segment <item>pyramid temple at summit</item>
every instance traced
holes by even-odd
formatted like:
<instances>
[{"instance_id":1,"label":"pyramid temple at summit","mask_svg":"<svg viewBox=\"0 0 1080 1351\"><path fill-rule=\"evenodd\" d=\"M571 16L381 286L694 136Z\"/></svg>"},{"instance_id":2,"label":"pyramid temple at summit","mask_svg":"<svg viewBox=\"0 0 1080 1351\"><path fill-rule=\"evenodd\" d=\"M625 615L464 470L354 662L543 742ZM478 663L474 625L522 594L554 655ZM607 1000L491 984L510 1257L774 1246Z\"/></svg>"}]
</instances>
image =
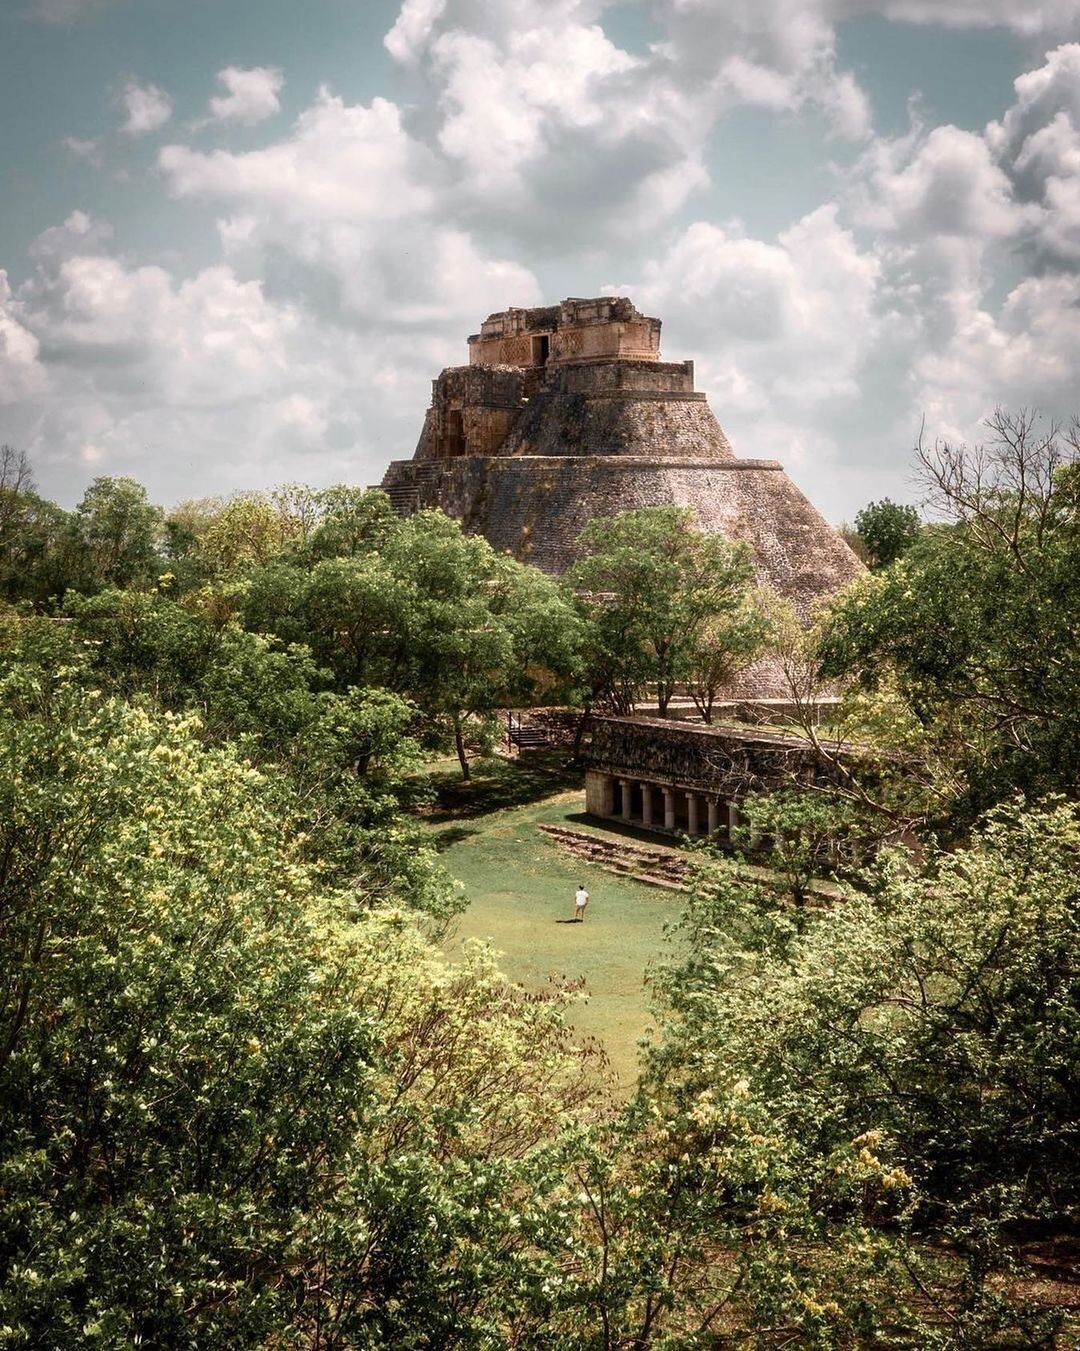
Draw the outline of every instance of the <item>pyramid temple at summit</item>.
<instances>
[{"instance_id":1,"label":"pyramid temple at summit","mask_svg":"<svg viewBox=\"0 0 1080 1351\"><path fill-rule=\"evenodd\" d=\"M433 383L433 398L412 460L391 462L381 485L402 515L437 506L498 548L553 574L565 571L575 558L579 534L591 519L646 506L690 507L701 530L750 544L761 582L792 601L805 621L819 602L858 575L863 568L846 544L797 488L778 461L737 457L702 392L695 391L693 361L671 362L660 360L660 320L642 315L627 298L567 299L557 306L509 310L491 315L468 341L469 364L444 370Z\"/></svg>"}]
</instances>

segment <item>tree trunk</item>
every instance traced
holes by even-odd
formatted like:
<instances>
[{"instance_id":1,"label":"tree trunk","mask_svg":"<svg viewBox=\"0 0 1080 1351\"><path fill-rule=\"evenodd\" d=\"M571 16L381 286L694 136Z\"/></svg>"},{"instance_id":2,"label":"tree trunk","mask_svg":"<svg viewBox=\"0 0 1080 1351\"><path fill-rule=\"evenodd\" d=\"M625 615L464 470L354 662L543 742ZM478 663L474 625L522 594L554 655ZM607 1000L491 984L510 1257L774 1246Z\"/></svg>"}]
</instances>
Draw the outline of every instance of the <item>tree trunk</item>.
<instances>
[{"instance_id":1,"label":"tree trunk","mask_svg":"<svg viewBox=\"0 0 1080 1351\"><path fill-rule=\"evenodd\" d=\"M585 704L576 727L572 750L572 757L575 762L580 759L581 746L585 730L591 711L591 702Z\"/></svg>"},{"instance_id":2,"label":"tree trunk","mask_svg":"<svg viewBox=\"0 0 1080 1351\"><path fill-rule=\"evenodd\" d=\"M463 781L469 781L471 777L465 749L463 734L459 715L455 714L454 721L455 747L462 771Z\"/></svg>"}]
</instances>

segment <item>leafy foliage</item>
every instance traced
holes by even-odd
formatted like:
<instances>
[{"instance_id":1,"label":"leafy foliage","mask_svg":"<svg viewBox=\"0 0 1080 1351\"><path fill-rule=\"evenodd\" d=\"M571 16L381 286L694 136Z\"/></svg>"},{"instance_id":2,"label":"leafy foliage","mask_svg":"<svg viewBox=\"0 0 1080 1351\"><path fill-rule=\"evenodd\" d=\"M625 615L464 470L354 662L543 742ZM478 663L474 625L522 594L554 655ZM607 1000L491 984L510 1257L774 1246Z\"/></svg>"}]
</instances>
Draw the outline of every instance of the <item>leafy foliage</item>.
<instances>
[{"instance_id":1,"label":"leafy foliage","mask_svg":"<svg viewBox=\"0 0 1080 1351\"><path fill-rule=\"evenodd\" d=\"M876 568L886 567L903 555L919 537L921 524L916 507L894 503L889 497L871 503L856 515L855 529L872 566Z\"/></svg>"},{"instance_id":2,"label":"leafy foliage","mask_svg":"<svg viewBox=\"0 0 1080 1351\"><path fill-rule=\"evenodd\" d=\"M1014 801L1011 785L1076 792L1076 441L1001 415L989 452L940 449L923 460L954 522L923 531L903 556L861 581L811 630L752 592L748 558L668 509L592 524L571 593L430 512L401 522L382 493L293 487L158 512L130 480L98 480L71 515L37 499L25 460L0 455L0 585L7 600L61 611L55 619L0 614L0 1340L13 1346L340 1347L700 1348L709 1345L1051 1345L1057 1320L1016 1300L1001 1276L1018 1242L1080 1208L1077 935L1080 816L1065 800ZM769 638L810 743L833 762L834 789L745 799L744 848L768 853L775 875L766 889L707 856L668 965L655 976L662 1033L639 1091L624 1108L605 1099L601 1058L567 1031L568 986L527 995L475 944L453 965L430 945L460 903L409 810L424 798L424 748L455 744L466 775L469 743L502 704L580 696L630 710L652 684L663 708L684 683L707 721L720 688ZM953 853L880 849L929 821L966 845ZM852 894L830 909L810 889L821 870L842 872ZM850 682L824 731L815 720L822 679Z\"/></svg>"},{"instance_id":3,"label":"leafy foliage","mask_svg":"<svg viewBox=\"0 0 1080 1351\"><path fill-rule=\"evenodd\" d=\"M79 590L95 590L101 587L147 584L156 574L160 563L160 542L163 513L148 501L145 489L132 478L96 478L81 499L72 518L73 584Z\"/></svg>"},{"instance_id":4,"label":"leafy foliage","mask_svg":"<svg viewBox=\"0 0 1080 1351\"><path fill-rule=\"evenodd\" d=\"M274 771L273 786L282 818L303 836L302 852L325 880L352 886L359 905L393 899L445 921L460 903L413 818L403 810L423 800L422 755L416 736L418 711L410 702L384 689L331 689L331 678L302 646L283 648L271 639L246 631L233 621L219 624L205 613L157 592L106 591L89 598L68 598L76 644L71 659L86 668L84 679L151 706L199 713L199 735L208 742L237 744L252 763Z\"/></svg>"},{"instance_id":5,"label":"leafy foliage","mask_svg":"<svg viewBox=\"0 0 1080 1351\"><path fill-rule=\"evenodd\" d=\"M584 594L582 604L588 624L586 667L591 702L608 703L621 713L631 712L646 686L654 686L662 716L679 681L691 679L711 710L719 671L746 663L760 645L763 634L745 604L753 572L747 549L695 530L690 510L671 507L629 511L590 523L580 538L585 552L569 573L571 584Z\"/></svg>"},{"instance_id":6,"label":"leafy foliage","mask_svg":"<svg viewBox=\"0 0 1080 1351\"><path fill-rule=\"evenodd\" d=\"M59 662L71 638L51 625L18 622L4 634L0 784L0 951L0 1323L8 1344L197 1346L475 1344L508 1315L518 1294L517 1207L539 1193L534 1151L589 1096L589 1057L572 1049L561 1020L561 996L528 997L506 984L482 949L451 969L400 910L381 910L356 921L349 897L321 890L281 820L271 783L227 747L206 746L194 719L149 713L73 683Z\"/></svg>"},{"instance_id":7,"label":"leafy foliage","mask_svg":"<svg viewBox=\"0 0 1080 1351\"><path fill-rule=\"evenodd\" d=\"M934 741L949 746L957 778L965 781L948 813L962 824L1019 788L1032 796L1074 789L1080 769L1080 650L1075 639L1080 626L1080 484L1073 443L1051 432L1039 439L1030 420L999 415L992 445L972 451L944 447L923 457L927 474L938 487L940 510L950 509L955 523L929 529L898 563L842 595L827 624L820 655L825 676L850 679L871 694L891 685Z\"/></svg>"},{"instance_id":8,"label":"leafy foliage","mask_svg":"<svg viewBox=\"0 0 1080 1351\"><path fill-rule=\"evenodd\" d=\"M707 617L700 627L687 655L685 665L685 685L694 705L706 724L712 723L717 700L742 670L761 654L771 635L769 608L760 592L751 590L729 611Z\"/></svg>"},{"instance_id":9,"label":"leafy foliage","mask_svg":"<svg viewBox=\"0 0 1080 1351\"><path fill-rule=\"evenodd\" d=\"M467 778L466 727L469 720L490 718L497 708L530 700L539 690L566 680L573 668L578 624L569 601L554 580L495 552L485 540L465 535L457 524L440 513L423 513L392 525L365 504L351 503L347 519L354 555L322 559L312 567L283 563L252 575L242 604L245 623L293 642L303 641L332 673L335 687L378 684L407 696L427 715L429 730L452 740ZM344 513L323 528L345 530ZM312 547L318 550L328 537L316 532Z\"/></svg>"},{"instance_id":10,"label":"leafy foliage","mask_svg":"<svg viewBox=\"0 0 1080 1351\"><path fill-rule=\"evenodd\" d=\"M891 1190L910 1195L908 1221L914 1232L945 1233L970 1262L967 1313L975 1322L993 1310L981 1278L1024 1227L1072 1212L1080 1198L1077 1135L1080 1126L1077 946L1080 819L1074 806L1052 803L1036 809L1014 804L996 809L962 852L936 855L918 870L904 854L884 864L865 895L807 919L771 903L761 904L722 867L707 875L686 920L689 956L663 982L673 1017L655 1072L682 1078L689 1093L715 1089L739 1073L783 1136L818 1161L860 1135L886 1147L896 1166Z\"/></svg>"}]
</instances>

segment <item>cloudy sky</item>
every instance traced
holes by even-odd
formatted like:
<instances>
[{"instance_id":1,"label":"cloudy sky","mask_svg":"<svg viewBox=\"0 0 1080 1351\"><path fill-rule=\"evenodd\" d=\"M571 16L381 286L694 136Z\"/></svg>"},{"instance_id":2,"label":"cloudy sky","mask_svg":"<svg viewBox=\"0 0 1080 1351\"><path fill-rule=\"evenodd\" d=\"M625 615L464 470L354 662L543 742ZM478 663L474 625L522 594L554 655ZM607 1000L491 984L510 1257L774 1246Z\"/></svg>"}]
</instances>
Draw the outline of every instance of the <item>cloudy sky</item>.
<instances>
[{"instance_id":1,"label":"cloudy sky","mask_svg":"<svg viewBox=\"0 0 1080 1351\"><path fill-rule=\"evenodd\" d=\"M740 455L778 458L834 521L885 494L911 501L910 452L923 418L929 435L973 438L993 405L1032 405L1064 417L1080 406L1080 0L0 0L0 438L29 452L43 492L72 504L96 474L134 474L163 502L285 481L377 483L387 460L412 454L433 375L465 359L464 339L493 310L618 290L664 321L664 355L696 359L698 380Z\"/></svg>"}]
</instances>

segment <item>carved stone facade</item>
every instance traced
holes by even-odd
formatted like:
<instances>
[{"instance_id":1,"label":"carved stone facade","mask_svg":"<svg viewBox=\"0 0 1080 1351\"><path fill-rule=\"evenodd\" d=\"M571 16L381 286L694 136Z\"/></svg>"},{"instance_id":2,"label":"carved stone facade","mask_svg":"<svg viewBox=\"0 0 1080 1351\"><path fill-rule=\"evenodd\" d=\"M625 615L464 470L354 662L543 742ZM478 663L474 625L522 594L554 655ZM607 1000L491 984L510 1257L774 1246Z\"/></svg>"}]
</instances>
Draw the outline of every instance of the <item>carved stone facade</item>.
<instances>
[{"instance_id":1,"label":"carved stone facade","mask_svg":"<svg viewBox=\"0 0 1080 1351\"><path fill-rule=\"evenodd\" d=\"M806 740L781 733L700 726L661 719L596 717L591 720L591 740L586 756L586 810L592 815L660 832L715 836L728 843L740 821L739 800L748 793L830 781L836 770Z\"/></svg>"},{"instance_id":2,"label":"carved stone facade","mask_svg":"<svg viewBox=\"0 0 1080 1351\"><path fill-rule=\"evenodd\" d=\"M490 316L469 340L469 365L447 369L433 382L433 397L413 459L390 464L382 484L401 514L438 506L499 548L548 572L561 573L575 560L580 533L590 520L633 508L670 505L690 507L701 530L749 543L761 582L790 599L805 620L819 601L858 575L862 564L791 481L778 461L738 459L702 393L694 390L693 363L660 361L660 321L640 314L626 298L599 298L534 309L512 309ZM763 669L737 694L776 697L783 694Z\"/></svg>"},{"instance_id":3,"label":"carved stone facade","mask_svg":"<svg viewBox=\"0 0 1080 1351\"><path fill-rule=\"evenodd\" d=\"M659 355L660 321L642 316L628 299L603 297L592 299L567 299L557 306L529 309L512 309L491 316L482 324L480 333L468 338L470 365L507 365L537 369L584 361L628 359L657 360Z\"/></svg>"}]
</instances>

